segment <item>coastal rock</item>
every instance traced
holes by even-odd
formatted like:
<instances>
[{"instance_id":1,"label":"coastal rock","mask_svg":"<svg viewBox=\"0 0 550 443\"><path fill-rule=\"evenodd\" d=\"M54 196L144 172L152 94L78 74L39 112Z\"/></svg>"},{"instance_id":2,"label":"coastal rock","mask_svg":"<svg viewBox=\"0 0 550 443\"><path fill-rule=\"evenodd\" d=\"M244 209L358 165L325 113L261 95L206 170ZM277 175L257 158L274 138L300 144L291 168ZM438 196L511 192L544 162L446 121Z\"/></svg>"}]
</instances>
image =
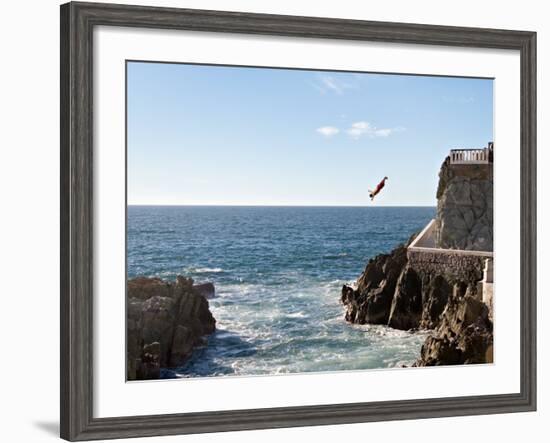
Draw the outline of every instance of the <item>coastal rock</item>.
<instances>
[{"instance_id":1,"label":"coastal rock","mask_svg":"<svg viewBox=\"0 0 550 443\"><path fill-rule=\"evenodd\" d=\"M357 289L345 284L342 290L341 301L346 309L345 317L348 322L360 324L387 324L389 318L397 282L407 261L405 245L400 245L389 254L380 254L369 261L364 271L357 282Z\"/></svg>"},{"instance_id":2,"label":"coastal rock","mask_svg":"<svg viewBox=\"0 0 550 443\"><path fill-rule=\"evenodd\" d=\"M460 289L457 290L447 305L443 314L441 322L432 335L427 338L422 348L420 357L416 363L417 366L423 366L446 365L476 363L491 363L493 359L493 326L490 320L487 306L482 302L476 299L469 288L463 296Z\"/></svg>"},{"instance_id":3,"label":"coastal rock","mask_svg":"<svg viewBox=\"0 0 550 443\"><path fill-rule=\"evenodd\" d=\"M160 342L154 342L144 346L142 352L141 359L136 359L137 365L137 369L142 376L142 379L156 379L160 377L160 368L161 370L160 361Z\"/></svg>"},{"instance_id":4,"label":"coastal rock","mask_svg":"<svg viewBox=\"0 0 550 443\"><path fill-rule=\"evenodd\" d=\"M199 284L194 284L193 287L196 290L207 299L210 299L215 297L215 288L213 283L209 282L205 283Z\"/></svg>"},{"instance_id":5,"label":"coastal rock","mask_svg":"<svg viewBox=\"0 0 550 443\"><path fill-rule=\"evenodd\" d=\"M422 283L420 278L416 272L407 266L400 275L394 295L389 316L388 325L396 329L408 330L409 329L417 328L419 324L423 309L422 296Z\"/></svg>"},{"instance_id":6,"label":"coastal rock","mask_svg":"<svg viewBox=\"0 0 550 443\"><path fill-rule=\"evenodd\" d=\"M426 366L492 362L493 330L488 307L479 298L477 292L478 284L473 280L460 280L453 276L419 272L402 260L400 246L390 254L378 256L371 260L358 282L357 290L347 284L343 287L341 300L346 308L345 318L348 322L362 324L366 323L385 324L396 329L408 330L418 328L435 330L427 339L422 348L420 357L414 366ZM403 266L397 278L394 273ZM470 274L479 277L475 271Z\"/></svg>"},{"instance_id":7,"label":"coastal rock","mask_svg":"<svg viewBox=\"0 0 550 443\"><path fill-rule=\"evenodd\" d=\"M440 179L437 194L438 198L435 236L437 247L457 249L491 251L493 250L493 179L492 164L451 165L448 159L442 165L439 175Z\"/></svg>"},{"instance_id":8,"label":"coastal rock","mask_svg":"<svg viewBox=\"0 0 550 443\"><path fill-rule=\"evenodd\" d=\"M421 355L416 364L420 366L492 362L493 331L492 310L485 303L492 305L492 285L489 293L481 292L485 284L481 282L483 278L487 257L482 254L457 253L448 249L493 251L493 185L492 164L450 164L448 156L440 169L437 196L437 214L433 232L435 242L425 244L422 248L406 250L414 237L388 254L381 254L370 260L357 282L356 287L343 286L341 300L345 307L345 317L348 322L386 324L392 328L405 330L416 329L434 330L423 345Z\"/></svg>"},{"instance_id":9,"label":"coastal rock","mask_svg":"<svg viewBox=\"0 0 550 443\"><path fill-rule=\"evenodd\" d=\"M483 264L482 259L466 260L462 257L449 257L449 263L436 265L428 259L426 263L416 261L412 263L407 259L406 245L401 245L388 254L382 254L370 259L355 288L345 284L342 289L341 301L344 305L346 321L359 324L386 324L396 329L433 329L439 326L444 311L456 288L463 288L462 295L467 289L474 292L483 276Z\"/></svg>"},{"instance_id":10,"label":"coastal rock","mask_svg":"<svg viewBox=\"0 0 550 443\"><path fill-rule=\"evenodd\" d=\"M178 276L175 283L164 281L160 279L140 277L128 281L127 290L127 380L159 378L162 367L174 367L182 365L189 357L195 347L203 344L203 337L215 331L215 320L211 313L205 296L193 286L193 280Z\"/></svg>"},{"instance_id":11,"label":"coastal rock","mask_svg":"<svg viewBox=\"0 0 550 443\"><path fill-rule=\"evenodd\" d=\"M422 313L419 327L426 329L433 329L439 324L441 315L443 312L451 295L452 295L453 287L442 275L437 275L435 276L425 276L424 281L422 295Z\"/></svg>"}]
</instances>

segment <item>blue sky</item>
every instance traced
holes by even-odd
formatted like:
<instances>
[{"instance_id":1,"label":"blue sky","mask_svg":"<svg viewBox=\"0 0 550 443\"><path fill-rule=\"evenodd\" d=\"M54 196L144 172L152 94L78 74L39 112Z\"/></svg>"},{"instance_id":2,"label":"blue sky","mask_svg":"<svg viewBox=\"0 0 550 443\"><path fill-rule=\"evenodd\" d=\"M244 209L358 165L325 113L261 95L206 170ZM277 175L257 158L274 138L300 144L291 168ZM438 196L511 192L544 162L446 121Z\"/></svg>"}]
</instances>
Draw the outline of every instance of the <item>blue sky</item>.
<instances>
[{"instance_id":1,"label":"blue sky","mask_svg":"<svg viewBox=\"0 0 550 443\"><path fill-rule=\"evenodd\" d=\"M128 204L296 205L434 205L439 167L451 147L484 147L493 135L493 80L459 78L235 67L129 62L128 67ZM385 176L389 177L386 187L372 204L368 197L368 188L372 188Z\"/></svg>"}]
</instances>

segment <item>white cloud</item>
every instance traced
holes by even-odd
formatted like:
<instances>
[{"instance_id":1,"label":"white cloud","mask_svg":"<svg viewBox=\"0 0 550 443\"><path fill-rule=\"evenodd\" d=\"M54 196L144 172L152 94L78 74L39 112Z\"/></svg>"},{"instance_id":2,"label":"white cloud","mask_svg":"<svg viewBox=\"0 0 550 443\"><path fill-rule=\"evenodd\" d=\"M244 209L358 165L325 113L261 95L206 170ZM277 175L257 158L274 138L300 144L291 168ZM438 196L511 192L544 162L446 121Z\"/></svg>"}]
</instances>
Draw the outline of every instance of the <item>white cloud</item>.
<instances>
[{"instance_id":1,"label":"white cloud","mask_svg":"<svg viewBox=\"0 0 550 443\"><path fill-rule=\"evenodd\" d=\"M401 127L389 128L378 128L366 121L360 121L352 124L350 128L346 132L353 138L357 139L363 136L366 136L370 138L387 137L396 132L399 132L405 129Z\"/></svg>"},{"instance_id":2,"label":"white cloud","mask_svg":"<svg viewBox=\"0 0 550 443\"><path fill-rule=\"evenodd\" d=\"M400 132L406 129L402 127L384 128L379 128L366 121L359 121L351 124L351 125L345 132L354 139L358 139L361 137L365 136L369 138L383 138L388 137L396 132ZM316 131L323 136L329 138L334 136L340 133L340 128L333 126L323 126L316 129Z\"/></svg>"},{"instance_id":3,"label":"white cloud","mask_svg":"<svg viewBox=\"0 0 550 443\"><path fill-rule=\"evenodd\" d=\"M331 137L339 133L341 131L337 128L332 126L324 126L316 129L317 132L326 137Z\"/></svg>"},{"instance_id":4,"label":"white cloud","mask_svg":"<svg viewBox=\"0 0 550 443\"><path fill-rule=\"evenodd\" d=\"M359 86L354 82L349 82L327 74L320 74L317 76L317 80L313 85L317 90L323 94L330 92L335 93L339 95L343 94L345 90L350 89L354 89Z\"/></svg>"}]
</instances>

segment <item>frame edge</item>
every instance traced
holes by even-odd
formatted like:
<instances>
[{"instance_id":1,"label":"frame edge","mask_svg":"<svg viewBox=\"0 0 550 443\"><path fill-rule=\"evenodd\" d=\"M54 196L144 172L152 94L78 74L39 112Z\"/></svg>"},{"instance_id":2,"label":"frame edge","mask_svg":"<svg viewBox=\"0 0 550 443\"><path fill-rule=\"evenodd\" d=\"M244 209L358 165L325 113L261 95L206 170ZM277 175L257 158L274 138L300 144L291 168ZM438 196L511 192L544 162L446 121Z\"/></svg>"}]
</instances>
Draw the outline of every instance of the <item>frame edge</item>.
<instances>
[{"instance_id":1,"label":"frame edge","mask_svg":"<svg viewBox=\"0 0 550 443\"><path fill-rule=\"evenodd\" d=\"M89 23L89 18L78 4L67 3L60 6L60 206L60 320L60 437L70 441L81 439L91 423L93 406L92 350L93 330L92 316L93 306L93 257L92 253L93 237L93 164L91 135L92 127L92 92L91 88L92 68L92 30Z\"/></svg>"},{"instance_id":2,"label":"frame edge","mask_svg":"<svg viewBox=\"0 0 550 443\"><path fill-rule=\"evenodd\" d=\"M60 312L61 316L60 437L70 441L110 438L135 437L366 422L531 411L536 408L536 32L487 30L429 25L418 25L336 19L130 6L95 3L69 3L61 5L60 72L60 167L60 221ZM326 28L325 38L345 38L332 36L337 30L353 32L350 39L447 45L476 46L486 38L487 47L518 49L521 55L521 177L522 199L521 204L522 276L521 299L521 392L517 394L404 401L312 406L149 416L93 418L92 325L92 244L92 127L92 27L97 24L202 30L310 37L321 37ZM263 22L272 23L264 30L253 30ZM292 20L289 25L283 26L285 19ZM205 18L212 19L214 24L207 24ZM367 29L359 29L362 22ZM387 37L396 32L395 38ZM175 12L179 16L170 19Z\"/></svg>"},{"instance_id":3,"label":"frame edge","mask_svg":"<svg viewBox=\"0 0 550 443\"><path fill-rule=\"evenodd\" d=\"M520 297L521 302L521 390L526 399L530 411L537 411L537 317L536 313L537 297L537 181L537 121L536 88L537 78L536 50L537 32L528 32L522 40L522 46L520 51L521 77L521 137L520 141L521 161L520 181L521 191L521 268L522 284Z\"/></svg>"},{"instance_id":4,"label":"frame edge","mask_svg":"<svg viewBox=\"0 0 550 443\"><path fill-rule=\"evenodd\" d=\"M60 335L60 438L70 439L74 425L71 421L70 407L72 403L71 398L72 393L70 380L71 372L70 351L71 347L70 340L71 331L70 324L70 276L69 272L70 252L70 168L70 152L71 136L70 132L71 100L70 69L71 26L70 22L71 6L69 3L60 6L60 291L60 318L61 322Z\"/></svg>"}]
</instances>

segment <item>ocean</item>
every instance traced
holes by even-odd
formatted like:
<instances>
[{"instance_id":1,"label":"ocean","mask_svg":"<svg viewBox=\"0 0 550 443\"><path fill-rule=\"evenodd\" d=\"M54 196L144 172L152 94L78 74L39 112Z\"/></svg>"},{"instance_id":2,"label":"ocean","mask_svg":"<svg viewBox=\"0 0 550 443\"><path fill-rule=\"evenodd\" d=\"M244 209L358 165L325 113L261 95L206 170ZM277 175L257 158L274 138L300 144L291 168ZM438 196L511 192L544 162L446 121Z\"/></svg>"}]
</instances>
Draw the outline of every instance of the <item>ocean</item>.
<instances>
[{"instance_id":1,"label":"ocean","mask_svg":"<svg viewBox=\"0 0 550 443\"><path fill-rule=\"evenodd\" d=\"M426 333L395 330L385 326L347 324L344 319L344 310L339 300L342 285L358 278L369 259L380 253L386 253L424 227L435 214L434 207L270 207L186 206L128 206L127 261L128 278L150 275L174 281L177 275L192 277L196 283L213 282L216 288L216 297L209 300L211 310L217 321L217 331L209 337L207 346L197 349L186 365L174 370L163 370L162 377L246 376L319 371L357 370L398 367L415 362Z\"/></svg>"}]
</instances>

